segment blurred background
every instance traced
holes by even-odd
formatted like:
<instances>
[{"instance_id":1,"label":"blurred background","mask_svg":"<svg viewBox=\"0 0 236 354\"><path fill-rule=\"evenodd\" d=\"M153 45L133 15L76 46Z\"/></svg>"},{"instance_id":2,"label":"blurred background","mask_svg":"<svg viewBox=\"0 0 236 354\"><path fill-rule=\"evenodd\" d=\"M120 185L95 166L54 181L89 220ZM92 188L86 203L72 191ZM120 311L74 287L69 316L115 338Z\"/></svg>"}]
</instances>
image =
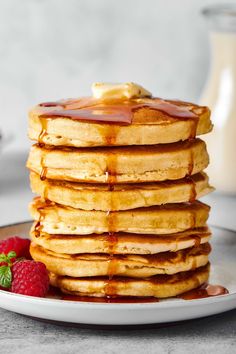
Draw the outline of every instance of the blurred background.
<instances>
[{"instance_id":1,"label":"blurred background","mask_svg":"<svg viewBox=\"0 0 236 354\"><path fill-rule=\"evenodd\" d=\"M90 94L90 84L95 81L106 81L113 82L136 81L158 96L197 101L206 79L209 63L209 52L206 22L199 13L202 7L217 3L217 0L145 0L39 0L0 0L0 103L1 109L0 128L6 133L11 132L14 136L13 145L26 149L29 145L26 135L27 123L27 111L33 105L42 101Z\"/></svg>"},{"instance_id":2,"label":"blurred background","mask_svg":"<svg viewBox=\"0 0 236 354\"><path fill-rule=\"evenodd\" d=\"M202 8L213 4L226 3L222 0L145 0L38 0L0 0L0 121L0 130L4 136L0 157L0 225L29 219L27 205L32 197L29 187L28 173L24 167L30 143L27 138L27 113L30 107L40 102L90 94L90 87L93 81L123 82L133 81L142 85L155 95L168 98L175 98L198 102L201 93L209 71L210 55L207 24L200 13ZM236 228L236 220L228 210L236 210L236 200L232 198L225 198L218 200L210 196L208 202L213 198L216 202L211 215L212 223Z\"/></svg>"}]
</instances>

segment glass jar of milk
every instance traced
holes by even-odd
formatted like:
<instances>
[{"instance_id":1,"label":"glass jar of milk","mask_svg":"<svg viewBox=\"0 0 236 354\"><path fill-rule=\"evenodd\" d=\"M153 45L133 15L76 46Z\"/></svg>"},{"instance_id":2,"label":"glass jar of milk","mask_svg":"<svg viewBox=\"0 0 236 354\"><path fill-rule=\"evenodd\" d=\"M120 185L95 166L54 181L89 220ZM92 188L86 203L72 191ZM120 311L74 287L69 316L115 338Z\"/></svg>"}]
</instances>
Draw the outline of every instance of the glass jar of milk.
<instances>
[{"instance_id":1,"label":"glass jar of milk","mask_svg":"<svg viewBox=\"0 0 236 354\"><path fill-rule=\"evenodd\" d=\"M203 13L208 20L210 28L211 56L211 66L209 76L206 85L202 94L200 103L209 106L212 112L212 119L214 126L213 132L203 138L207 143L210 156L210 165L207 171L210 177L212 183L216 188L220 192L236 194L236 4L233 5L217 5L204 9Z\"/></svg>"}]
</instances>

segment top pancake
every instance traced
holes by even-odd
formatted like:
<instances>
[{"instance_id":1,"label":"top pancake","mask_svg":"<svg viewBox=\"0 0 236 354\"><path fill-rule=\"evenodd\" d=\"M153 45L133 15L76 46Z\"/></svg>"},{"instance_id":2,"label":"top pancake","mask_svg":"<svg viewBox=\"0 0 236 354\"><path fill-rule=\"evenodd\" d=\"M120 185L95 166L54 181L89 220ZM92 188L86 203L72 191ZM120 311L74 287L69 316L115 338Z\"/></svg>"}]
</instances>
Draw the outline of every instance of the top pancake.
<instances>
[{"instance_id":1,"label":"top pancake","mask_svg":"<svg viewBox=\"0 0 236 354\"><path fill-rule=\"evenodd\" d=\"M206 107L180 101L163 100L158 98L142 98L119 102L115 101L106 103L89 98L83 98L79 99L59 101L38 105L29 112L29 130L28 132L30 139L49 145L60 146L88 147L97 146L151 145L156 144L164 144L187 140L201 134L209 133L212 128L212 124L210 120L210 110ZM124 124L124 119L128 114L131 118L131 124Z\"/></svg>"}]
</instances>

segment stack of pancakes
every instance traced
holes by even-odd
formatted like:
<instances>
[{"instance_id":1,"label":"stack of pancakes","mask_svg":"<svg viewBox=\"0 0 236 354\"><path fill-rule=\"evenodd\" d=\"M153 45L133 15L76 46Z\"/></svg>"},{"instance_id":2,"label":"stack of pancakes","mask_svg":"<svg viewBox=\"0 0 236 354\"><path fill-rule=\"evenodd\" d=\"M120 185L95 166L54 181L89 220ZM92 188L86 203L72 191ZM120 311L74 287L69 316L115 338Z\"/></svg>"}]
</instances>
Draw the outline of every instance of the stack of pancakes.
<instances>
[{"instance_id":1,"label":"stack of pancakes","mask_svg":"<svg viewBox=\"0 0 236 354\"><path fill-rule=\"evenodd\" d=\"M76 295L101 297L108 296L152 296L162 298L174 296L195 288L207 281L209 274L210 232L206 224L210 207L196 200L211 191L206 173L202 172L207 166L209 161L205 143L195 136L209 132L212 128L209 108L180 101L163 100L146 95L117 99L89 98L44 103L33 108L29 115L29 137L37 142L31 149L27 165L30 171L31 190L41 196L34 199L30 207L31 214L35 221L31 231L31 254L34 259L45 264L50 273L51 284L60 288L63 292Z\"/></svg>"}]
</instances>

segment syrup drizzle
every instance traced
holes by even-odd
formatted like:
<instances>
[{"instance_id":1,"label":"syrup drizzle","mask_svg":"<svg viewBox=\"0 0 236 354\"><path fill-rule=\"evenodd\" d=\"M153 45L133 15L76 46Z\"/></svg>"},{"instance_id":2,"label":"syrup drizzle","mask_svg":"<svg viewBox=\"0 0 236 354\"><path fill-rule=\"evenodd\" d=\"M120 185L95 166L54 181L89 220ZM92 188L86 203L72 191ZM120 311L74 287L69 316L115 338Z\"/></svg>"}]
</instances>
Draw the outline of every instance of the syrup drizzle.
<instances>
[{"instance_id":1,"label":"syrup drizzle","mask_svg":"<svg viewBox=\"0 0 236 354\"><path fill-rule=\"evenodd\" d=\"M34 233L36 238L40 237L42 229L43 229L42 223L44 220L47 213L47 207L49 207L55 204L56 203L52 202L46 198L46 195L42 204L42 202L41 197L34 198L38 200L39 201L35 203L37 210L37 211L39 214L39 216L34 228ZM47 195L47 190L43 192ZM59 215L58 216L59 218Z\"/></svg>"},{"instance_id":2,"label":"syrup drizzle","mask_svg":"<svg viewBox=\"0 0 236 354\"><path fill-rule=\"evenodd\" d=\"M40 163L41 169L40 178L43 182L46 178L47 174L47 168L45 164L45 160L46 156L45 152L42 149L41 154L41 158Z\"/></svg>"},{"instance_id":3,"label":"syrup drizzle","mask_svg":"<svg viewBox=\"0 0 236 354\"><path fill-rule=\"evenodd\" d=\"M117 173L116 169L117 165L116 156L111 153L108 156L108 161L106 171L106 182L108 185L108 190L110 193L110 208L107 212L107 220L108 234L107 238L109 250L108 269L108 278L106 283L104 287L104 291L107 298L111 298L110 297L115 291L114 285L112 281L114 276L116 273L117 261L114 256L115 250L118 240L117 236L115 232L115 216L116 214L111 211L114 209L113 200L113 193L111 193L114 189L114 185L118 179L116 177Z\"/></svg>"},{"instance_id":4,"label":"syrup drizzle","mask_svg":"<svg viewBox=\"0 0 236 354\"><path fill-rule=\"evenodd\" d=\"M190 190L190 195L189 202L191 202L191 203L195 201L197 196L196 185L195 181L194 180L191 176L187 176L185 180L189 184L191 189Z\"/></svg>"},{"instance_id":5,"label":"syrup drizzle","mask_svg":"<svg viewBox=\"0 0 236 354\"><path fill-rule=\"evenodd\" d=\"M196 226L197 222L197 214L195 210L190 208L189 210L191 217L190 225L190 229L194 229L197 225ZM188 204L191 206L192 202L190 201Z\"/></svg>"},{"instance_id":6,"label":"syrup drizzle","mask_svg":"<svg viewBox=\"0 0 236 354\"><path fill-rule=\"evenodd\" d=\"M38 207L37 210L39 214L39 216L38 220L35 225L34 230L34 234L36 238L39 238L42 230L42 224L41 224L44 219L43 207Z\"/></svg>"},{"instance_id":7,"label":"syrup drizzle","mask_svg":"<svg viewBox=\"0 0 236 354\"><path fill-rule=\"evenodd\" d=\"M177 118L180 120L192 120L192 127L191 138L195 138L198 121L198 115L193 112L194 105L188 105L185 103L183 108L183 102L164 100L157 98L153 100L137 100L106 102L100 102L91 98L84 98L76 100L67 100L52 102L41 103L40 106L45 107L55 107L55 110L50 110L39 115L40 118L52 118L64 117L84 121L89 121L101 123L107 123L112 124L112 123L128 125L132 123L133 116L136 111L142 108L147 108L158 111L173 118Z\"/></svg>"},{"instance_id":8,"label":"syrup drizzle","mask_svg":"<svg viewBox=\"0 0 236 354\"><path fill-rule=\"evenodd\" d=\"M192 235L192 237L194 240L194 247L199 247L201 244L201 237L197 235Z\"/></svg>"},{"instance_id":9,"label":"syrup drizzle","mask_svg":"<svg viewBox=\"0 0 236 354\"><path fill-rule=\"evenodd\" d=\"M47 181L45 184L44 182L42 194L41 196L43 200L47 202L49 198L48 197L48 186Z\"/></svg>"},{"instance_id":10,"label":"syrup drizzle","mask_svg":"<svg viewBox=\"0 0 236 354\"><path fill-rule=\"evenodd\" d=\"M188 172L188 176L190 176L193 174L194 166L195 168L194 163L194 154L192 149L190 147L189 152L189 159Z\"/></svg>"},{"instance_id":11,"label":"syrup drizzle","mask_svg":"<svg viewBox=\"0 0 236 354\"><path fill-rule=\"evenodd\" d=\"M39 119L41 126L41 131L38 138L38 142L41 147L45 146L44 145L44 139L47 135L48 123L48 119L44 118L40 118L40 121Z\"/></svg>"},{"instance_id":12,"label":"syrup drizzle","mask_svg":"<svg viewBox=\"0 0 236 354\"><path fill-rule=\"evenodd\" d=\"M79 99L72 99L41 103L39 106L51 109L38 116L41 123L41 131L38 139L40 144L43 145L45 138L48 134L47 129L47 121L53 119L63 117L75 120L99 123L107 123L105 131L103 130L104 141L106 145L115 145L116 141L116 132L117 126L113 124L124 125L128 125L132 124L134 113L143 108L148 108L159 112L161 116L166 116L180 120L189 120L191 123L191 130L189 138L195 138L199 119L198 115L193 112L196 105L180 101L163 100L159 98L142 100L140 99L124 101L112 101L104 102L95 100L92 96ZM189 170L189 174L191 174L193 167L190 163ZM147 123L146 118L145 117L141 123ZM158 116L155 120L159 120Z\"/></svg>"}]
</instances>

